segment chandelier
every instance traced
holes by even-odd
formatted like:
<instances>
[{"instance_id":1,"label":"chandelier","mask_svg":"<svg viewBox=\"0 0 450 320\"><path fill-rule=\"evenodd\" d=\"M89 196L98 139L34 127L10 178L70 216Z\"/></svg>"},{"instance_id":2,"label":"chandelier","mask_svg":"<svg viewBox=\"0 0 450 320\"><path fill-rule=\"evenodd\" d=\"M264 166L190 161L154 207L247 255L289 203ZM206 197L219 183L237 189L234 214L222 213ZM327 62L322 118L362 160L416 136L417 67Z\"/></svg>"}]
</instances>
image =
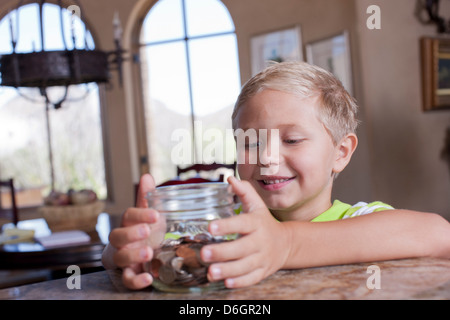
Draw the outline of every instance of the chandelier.
<instances>
[{"instance_id":1,"label":"chandelier","mask_svg":"<svg viewBox=\"0 0 450 320\"><path fill-rule=\"evenodd\" d=\"M7 86L16 88L19 94L22 95L19 88L38 88L40 94L45 100L45 112L51 179L51 189L54 190L54 172L52 148L52 141L50 131L49 109L53 106L55 110L61 108L62 103L66 100L69 86L74 85L92 83L108 83L110 78L110 70L118 69L119 84L122 85L122 62L125 60L123 56L124 52L121 47L122 30L118 14L115 14L113 20L115 49L111 51L103 51L95 49L89 49L87 38L90 33L86 23L84 30L84 48L77 47L77 39L74 25L76 17L81 18L82 7L78 0L71 1L75 4L64 7L62 0L51 0L52 4L57 4L59 8L60 31L63 44L63 50L45 50L44 27L45 0L19 0L16 9L15 26L10 11L9 18L9 25L12 50L11 54L0 55L0 65L1 81L0 86ZM17 51L18 38L21 34L19 27L20 14L19 10L24 4L38 4L38 24L40 35L41 51L36 51L33 44L33 51L24 53ZM56 87L64 87L64 95L56 101L50 101L47 88ZM71 16L70 30L66 30L63 21L67 10ZM66 34L70 34L70 40L66 39Z\"/></svg>"},{"instance_id":2,"label":"chandelier","mask_svg":"<svg viewBox=\"0 0 450 320\"><path fill-rule=\"evenodd\" d=\"M28 3L36 3L37 1L28 1L20 0L16 9L16 25L15 27L10 14L9 20L12 54L0 55L0 69L2 80L0 85L18 88L23 87L39 88L41 95L45 97L47 102L52 104L56 109L60 107L67 95L67 88L71 85L90 83L105 83L109 81L111 69L117 69L119 73L119 82L122 83L122 73L123 51L121 47L121 39L122 31L117 12L113 19L115 50L111 51L104 51L88 48L86 39L89 34L89 30L86 25L84 32L84 38L85 47L80 49L76 47L77 39L74 30L74 20L76 16L80 17L82 11L80 3L76 0L76 5L71 5L65 8L61 0L56 1L59 7L60 31L64 46L64 50L45 50L45 44L43 23L45 20L43 8L46 0L39 0L38 20L39 24L41 51L34 51L20 54L16 50L18 40L20 15L19 8ZM47 88L54 86L65 86L65 93L59 102L50 102L47 95ZM63 21L63 14L66 9L71 13L70 41L65 38L67 33ZM73 49L68 49L71 41Z\"/></svg>"}]
</instances>

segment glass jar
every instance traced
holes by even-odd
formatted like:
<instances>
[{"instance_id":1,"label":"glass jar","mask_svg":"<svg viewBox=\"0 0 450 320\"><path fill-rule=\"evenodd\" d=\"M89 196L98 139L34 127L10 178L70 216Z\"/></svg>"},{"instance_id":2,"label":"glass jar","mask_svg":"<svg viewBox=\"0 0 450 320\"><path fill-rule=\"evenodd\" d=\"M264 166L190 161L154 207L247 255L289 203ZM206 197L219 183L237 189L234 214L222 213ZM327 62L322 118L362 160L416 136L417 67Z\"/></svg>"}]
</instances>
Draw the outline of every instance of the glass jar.
<instances>
[{"instance_id":1,"label":"glass jar","mask_svg":"<svg viewBox=\"0 0 450 320\"><path fill-rule=\"evenodd\" d=\"M200 256L200 250L204 245L234 240L237 235L213 236L208 232L208 226L211 221L229 217L234 215L234 196L228 183L199 183L197 184L184 184L160 187L151 192L147 196L149 207L159 211L162 219L159 223L151 226L150 245L154 251L152 260L145 264L145 269L153 276L153 287L161 291L170 292L200 292L225 288L223 282L208 282L207 273L209 264L203 261Z\"/></svg>"}]
</instances>

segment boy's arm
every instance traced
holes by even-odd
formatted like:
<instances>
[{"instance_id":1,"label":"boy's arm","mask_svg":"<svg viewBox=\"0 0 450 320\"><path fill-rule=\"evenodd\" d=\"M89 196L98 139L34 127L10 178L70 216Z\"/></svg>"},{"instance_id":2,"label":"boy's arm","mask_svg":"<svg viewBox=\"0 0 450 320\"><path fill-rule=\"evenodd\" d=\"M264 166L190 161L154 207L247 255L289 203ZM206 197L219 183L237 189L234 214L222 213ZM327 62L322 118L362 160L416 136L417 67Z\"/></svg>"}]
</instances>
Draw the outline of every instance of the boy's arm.
<instances>
[{"instance_id":1,"label":"boy's arm","mask_svg":"<svg viewBox=\"0 0 450 320\"><path fill-rule=\"evenodd\" d=\"M242 235L239 239L229 242L204 246L201 251L202 260L212 263L208 270L208 278L213 281L224 279L227 287L231 288L242 287L254 284L280 269L290 269L321 266L417 257L435 257L450 258L450 224L439 215L402 210L390 210L348 219L328 222L305 222L299 221L277 222L266 208L264 203L248 182L230 178L229 181L242 203L243 214L225 219L212 221L209 226L209 231L216 236L236 233Z\"/></svg>"},{"instance_id":2,"label":"boy's arm","mask_svg":"<svg viewBox=\"0 0 450 320\"><path fill-rule=\"evenodd\" d=\"M404 210L388 210L367 215L343 220L324 222L283 222L286 231L290 239L291 246L287 260L283 268L295 268L353 263L417 257L435 257L450 258L450 223L437 214L426 213Z\"/></svg>"}]
</instances>

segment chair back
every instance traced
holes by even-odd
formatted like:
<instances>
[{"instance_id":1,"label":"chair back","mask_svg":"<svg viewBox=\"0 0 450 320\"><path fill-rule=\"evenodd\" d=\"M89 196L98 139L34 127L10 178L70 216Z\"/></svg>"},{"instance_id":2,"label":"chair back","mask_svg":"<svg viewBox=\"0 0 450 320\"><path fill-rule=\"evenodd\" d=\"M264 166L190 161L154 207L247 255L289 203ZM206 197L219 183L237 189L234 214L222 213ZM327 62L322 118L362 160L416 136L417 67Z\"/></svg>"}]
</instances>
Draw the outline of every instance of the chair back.
<instances>
[{"instance_id":1,"label":"chair back","mask_svg":"<svg viewBox=\"0 0 450 320\"><path fill-rule=\"evenodd\" d=\"M209 180L217 182L218 181L225 182L226 178L231 175L235 175L236 167L236 163L230 164L213 163L211 164L195 164L187 167L183 167L177 166L177 175L180 179L184 175L191 178L192 176ZM189 177L189 172L191 174Z\"/></svg>"},{"instance_id":2,"label":"chair back","mask_svg":"<svg viewBox=\"0 0 450 320\"><path fill-rule=\"evenodd\" d=\"M17 205L16 195L14 185L14 181L11 177L11 179L5 180L0 180L0 187L2 187L2 189L6 189L10 191L9 192L11 200L11 206L9 207L4 207L1 202L1 196L0 199L0 217L7 217L13 220L14 225L18 225L17 224L19 220L19 215Z\"/></svg>"},{"instance_id":3,"label":"chair back","mask_svg":"<svg viewBox=\"0 0 450 320\"><path fill-rule=\"evenodd\" d=\"M177 166L177 177L173 179L169 180L157 185L157 187L181 184L197 183L218 182L225 182L227 176L235 174L236 167L236 163L232 164L227 164L214 163L210 164L196 164L186 167L181 167ZM135 199L135 203L136 203L138 191L139 191L139 184L135 184L134 187ZM202 175L203 172L208 172L208 175Z\"/></svg>"},{"instance_id":4,"label":"chair back","mask_svg":"<svg viewBox=\"0 0 450 320\"><path fill-rule=\"evenodd\" d=\"M200 178L199 177L196 177L188 179L185 180L175 179L167 181L158 185L158 187L165 186L183 184L198 183L217 182L212 180Z\"/></svg>"}]
</instances>

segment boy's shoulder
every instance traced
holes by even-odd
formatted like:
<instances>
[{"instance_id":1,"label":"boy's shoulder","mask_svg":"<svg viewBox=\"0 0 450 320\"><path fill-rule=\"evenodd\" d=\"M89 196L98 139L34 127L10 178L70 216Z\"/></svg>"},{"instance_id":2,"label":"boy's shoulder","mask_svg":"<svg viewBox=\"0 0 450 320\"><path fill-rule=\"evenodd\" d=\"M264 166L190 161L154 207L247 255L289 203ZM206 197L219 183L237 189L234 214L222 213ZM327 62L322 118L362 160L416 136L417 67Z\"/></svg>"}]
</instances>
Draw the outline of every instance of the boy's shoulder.
<instances>
[{"instance_id":1,"label":"boy's shoulder","mask_svg":"<svg viewBox=\"0 0 450 320\"><path fill-rule=\"evenodd\" d=\"M368 203L362 201L352 205L344 203L338 200L335 200L330 208L315 218L310 221L314 222L327 221L331 221L349 218L363 215L368 214L379 211L391 210L395 208L387 204L380 201L376 201Z\"/></svg>"}]
</instances>

